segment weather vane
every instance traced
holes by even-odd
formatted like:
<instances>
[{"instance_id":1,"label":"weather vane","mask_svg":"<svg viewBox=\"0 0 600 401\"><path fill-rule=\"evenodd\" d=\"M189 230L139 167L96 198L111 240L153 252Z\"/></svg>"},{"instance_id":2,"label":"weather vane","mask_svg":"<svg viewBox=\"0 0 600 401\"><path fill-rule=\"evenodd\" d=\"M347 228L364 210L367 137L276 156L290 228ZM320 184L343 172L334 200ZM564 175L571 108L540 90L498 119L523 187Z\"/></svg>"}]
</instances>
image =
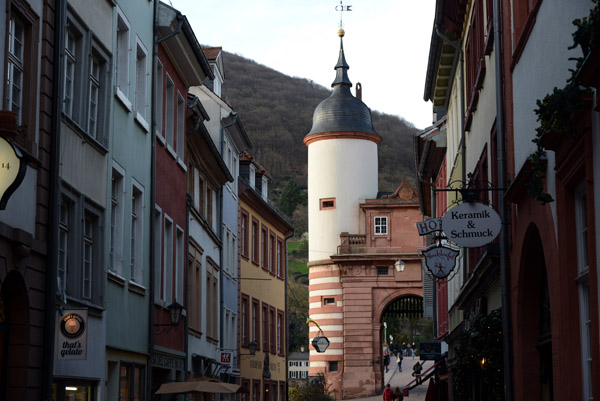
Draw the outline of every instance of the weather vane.
<instances>
[{"instance_id":1,"label":"weather vane","mask_svg":"<svg viewBox=\"0 0 600 401\"><path fill-rule=\"evenodd\" d=\"M340 29L344 28L343 27L342 19L342 15L343 11L352 11L351 8L353 6L349 5L343 5L343 0L340 0L340 5L338 6L336 6L336 11L340 11Z\"/></svg>"}]
</instances>

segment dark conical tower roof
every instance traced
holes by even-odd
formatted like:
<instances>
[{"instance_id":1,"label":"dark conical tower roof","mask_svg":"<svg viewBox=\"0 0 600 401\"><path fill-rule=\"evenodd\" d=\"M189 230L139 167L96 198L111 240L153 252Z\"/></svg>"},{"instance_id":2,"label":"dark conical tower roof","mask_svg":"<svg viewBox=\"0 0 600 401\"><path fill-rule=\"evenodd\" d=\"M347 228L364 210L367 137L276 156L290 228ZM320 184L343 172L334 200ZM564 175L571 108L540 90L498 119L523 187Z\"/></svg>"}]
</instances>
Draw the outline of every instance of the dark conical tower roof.
<instances>
[{"instance_id":1,"label":"dark conical tower roof","mask_svg":"<svg viewBox=\"0 0 600 401\"><path fill-rule=\"evenodd\" d=\"M348 77L348 71L349 67L345 59L343 44L344 31L341 28L338 33L340 37L340 48L338 61L335 67L336 73L336 78L332 84L333 90L332 94L318 105L314 112L312 129L306 136L323 133L332 132L357 132L378 135L373 128L370 109L359 99L353 96L350 90L352 84Z\"/></svg>"}]
</instances>

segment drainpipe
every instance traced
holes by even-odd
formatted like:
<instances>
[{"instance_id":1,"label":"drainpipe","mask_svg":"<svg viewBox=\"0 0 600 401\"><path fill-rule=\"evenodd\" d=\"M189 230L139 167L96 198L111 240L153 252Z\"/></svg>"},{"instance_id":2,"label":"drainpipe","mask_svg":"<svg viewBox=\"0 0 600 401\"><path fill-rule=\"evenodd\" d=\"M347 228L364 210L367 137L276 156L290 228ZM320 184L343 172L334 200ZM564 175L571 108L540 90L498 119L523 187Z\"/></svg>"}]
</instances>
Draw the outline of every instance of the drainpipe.
<instances>
[{"instance_id":1,"label":"drainpipe","mask_svg":"<svg viewBox=\"0 0 600 401\"><path fill-rule=\"evenodd\" d=\"M148 327L148 363L146 371L147 382L146 389L147 399L152 399L152 357L154 349L154 331L155 313L154 308L155 288L156 284L155 281L156 263L155 252L154 248L157 229L160 234L160 227L155 227L156 181L156 123L156 99L158 91L155 80L156 79L152 79L152 97L151 108L152 112L151 125L151 173L150 196L150 232L149 263L150 267L149 278L148 303L149 310ZM158 50L158 28L159 0L154 0L153 35L152 64L152 76L156 77Z\"/></svg>"},{"instance_id":2,"label":"drainpipe","mask_svg":"<svg viewBox=\"0 0 600 401\"><path fill-rule=\"evenodd\" d=\"M60 144L61 120L63 101L52 101L52 129L50 154L49 195L49 226L46 239L48 244L47 263L48 268L46 272L45 293L44 342L42 373L42 398L48 401L52 400L52 387L54 374L55 330L57 279L58 249L58 223L60 207ZM53 55L54 67L52 76L53 84L52 99L63 99L62 65L63 66L64 31L66 11L66 1L60 0L55 3L56 7L54 18L54 42Z\"/></svg>"},{"instance_id":3,"label":"drainpipe","mask_svg":"<svg viewBox=\"0 0 600 401\"><path fill-rule=\"evenodd\" d=\"M501 190L499 196L499 213L503 227L500 236L500 263L502 310L503 352L505 395L505 401L513 400L512 351L512 346L511 342L512 334L510 303L510 274L507 256L508 251L507 246L508 242L506 204L504 197L504 190ZM498 185L504 189L505 175L505 152L504 145L505 141L504 82L502 28L502 12L499 0L493 0L494 45L495 49L496 87L496 129L498 177Z\"/></svg>"},{"instance_id":4,"label":"drainpipe","mask_svg":"<svg viewBox=\"0 0 600 401\"><path fill-rule=\"evenodd\" d=\"M464 106L465 99L464 78L464 54L461 46L452 41L440 32L437 24L435 27L435 31L438 37L458 51L460 56L459 66L460 76L460 96L461 98L459 103L460 107L460 112L461 118L460 122L461 138L461 180L464 186L466 183L466 141L464 125L464 119L465 115ZM464 248L462 254L463 258L462 262L463 266L463 283L467 280L467 260L466 256L467 252Z\"/></svg>"}]
</instances>

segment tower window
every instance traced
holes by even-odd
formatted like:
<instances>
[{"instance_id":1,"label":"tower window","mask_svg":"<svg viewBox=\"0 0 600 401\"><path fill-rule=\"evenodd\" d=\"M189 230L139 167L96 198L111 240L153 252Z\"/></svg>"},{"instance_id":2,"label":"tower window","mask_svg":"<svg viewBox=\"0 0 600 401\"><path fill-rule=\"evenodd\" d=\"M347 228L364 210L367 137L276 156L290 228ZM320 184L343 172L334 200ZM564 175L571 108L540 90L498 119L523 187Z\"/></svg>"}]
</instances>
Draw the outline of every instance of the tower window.
<instances>
[{"instance_id":1,"label":"tower window","mask_svg":"<svg viewBox=\"0 0 600 401\"><path fill-rule=\"evenodd\" d=\"M329 368L328 371L331 372L337 372L338 370L338 361L329 361L328 364L329 365L328 368Z\"/></svg>"},{"instance_id":2,"label":"tower window","mask_svg":"<svg viewBox=\"0 0 600 401\"><path fill-rule=\"evenodd\" d=\"M379 216L374 218L374 231L375 235L387 235L388 233L388 218L384 216Z\"/></svg>"},{"instance_id":3,"label":"tower window","mask_svg":"<svg viewBox=\"0 0 600 401\"><path fill-rule=\"evenodd\" d=\"M336 208L336 205L335 198L322 198L324 199L320 199L320 208L321 210L334 209Z\"/></svg>"},{"instance_id":4,"label":"tower window","mask_svg":"<svg viewBox=\"0 0 600 401\"><path fill-rule=\"evenodd\" d=\"M323 304L326 305L334 305L335 303L335 298L324 298L323 300Z\"/></svg>"}]
</instances>

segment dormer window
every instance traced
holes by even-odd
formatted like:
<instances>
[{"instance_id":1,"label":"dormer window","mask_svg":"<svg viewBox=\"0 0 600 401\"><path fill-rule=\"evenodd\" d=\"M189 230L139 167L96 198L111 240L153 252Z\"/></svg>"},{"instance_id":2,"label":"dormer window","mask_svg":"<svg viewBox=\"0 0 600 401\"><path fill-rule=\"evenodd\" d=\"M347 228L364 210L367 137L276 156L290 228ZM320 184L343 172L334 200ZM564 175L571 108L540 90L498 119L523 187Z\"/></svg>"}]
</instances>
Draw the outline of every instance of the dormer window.
<instances>
[{"instance_id":1,"label":"dormer window","mask_svg":"<svg viewBox=\"0 0 600 401\"><path fill-rule=\"evenodd\" d=\"M256 170L255 166L251 165L249 165L249 183L251 188L255 188L255 180Z\"/></svg>"},{"instance_id":2,"label":"dormer window","mask_svg":"<svg viewBox=\"0 0 600 401\"><path fill-rule=\"evenodd\" d=\"M263 175L262 182L262 188L261 190L263 199L267 200L268 196L268 179L264 176Z\"/></svg>"},{"instance_id":3,"label":"dormer window","mask_svg":"<svg viewBox=\"0 0 600 401\"><path fill-rule=\"evenodd\" d=\"M213 73L215 77L213 81L213 92L219 96L221 96L221 82L219 78L219 73L217 65L213 65Z\"/></svg>"}]
</instances>

